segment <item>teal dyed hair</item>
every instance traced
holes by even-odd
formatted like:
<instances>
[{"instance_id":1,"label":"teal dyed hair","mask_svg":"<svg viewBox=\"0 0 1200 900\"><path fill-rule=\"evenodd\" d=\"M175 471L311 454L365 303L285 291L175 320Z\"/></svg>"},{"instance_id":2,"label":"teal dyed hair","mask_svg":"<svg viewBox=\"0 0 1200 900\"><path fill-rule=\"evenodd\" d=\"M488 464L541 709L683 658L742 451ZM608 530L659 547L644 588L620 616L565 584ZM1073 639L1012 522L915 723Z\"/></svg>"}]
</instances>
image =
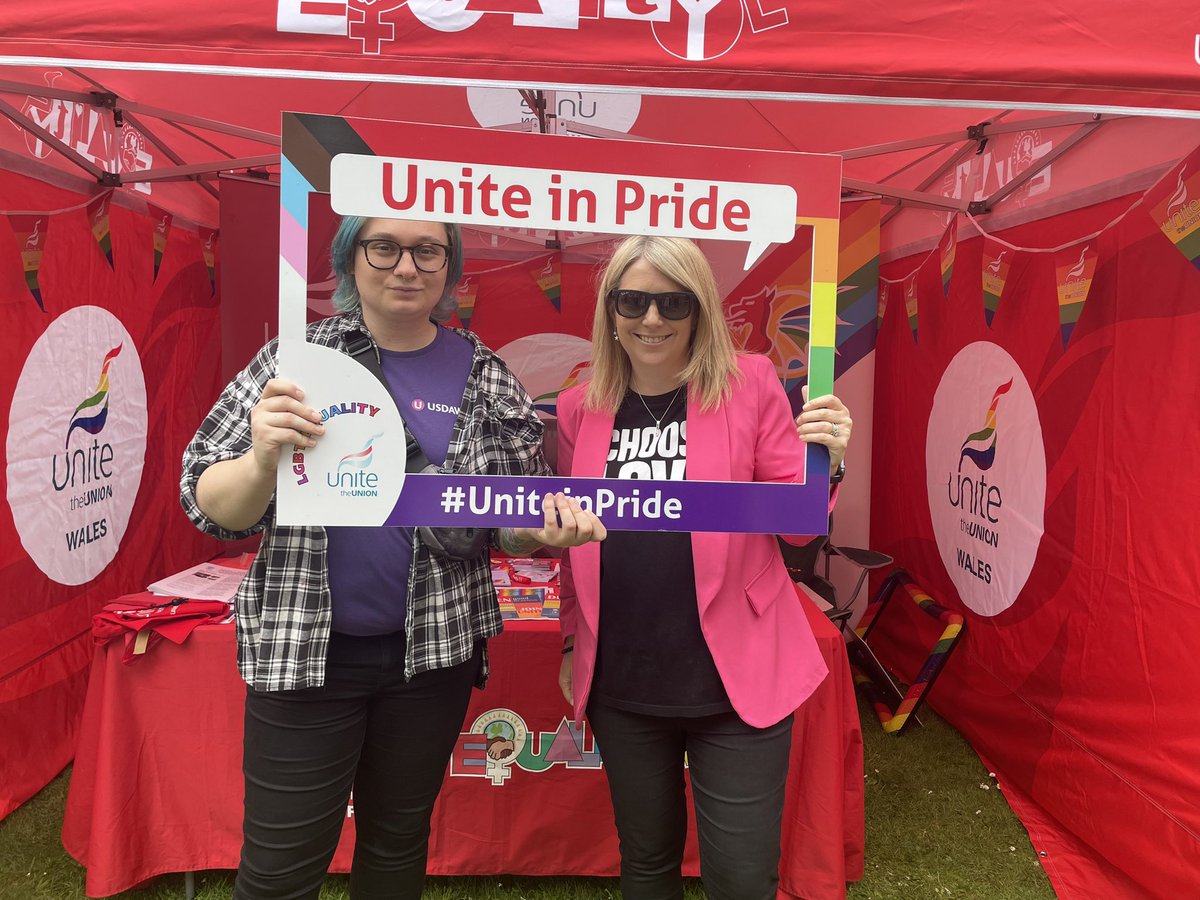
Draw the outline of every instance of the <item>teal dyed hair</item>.
<instances>
[{"instance_id":1,"label":"teal dyed hair","mask_svg":"<svg viewBox=\"0 0 1200 900\"><path fill-rule=\"evenodd\" d=\"M336 277L336 284L332 299L334 305L339 311L348 312L360 307L361 301L353 274L355 254L358 248L355 243L367 218L360 216L343 216L332 241L330 255L333 271ZM445 290L429 316L434 322L446 322L457 311L457 289L463 270L462 236L458 224L444 223L450 247Z\"/></svg>"}]
</instances>

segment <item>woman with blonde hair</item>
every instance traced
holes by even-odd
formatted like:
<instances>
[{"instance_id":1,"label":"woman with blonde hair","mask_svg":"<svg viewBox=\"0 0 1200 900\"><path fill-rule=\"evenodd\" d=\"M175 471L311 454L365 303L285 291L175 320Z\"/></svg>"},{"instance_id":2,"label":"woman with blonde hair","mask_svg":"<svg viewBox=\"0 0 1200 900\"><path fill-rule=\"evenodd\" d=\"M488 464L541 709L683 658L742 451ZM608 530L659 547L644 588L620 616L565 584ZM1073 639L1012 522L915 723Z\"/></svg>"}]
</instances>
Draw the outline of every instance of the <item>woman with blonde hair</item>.
<instances>
[{"instance_id":1,"label":"woman with blonde hair","mask_svg":"<svg viewBox=\"0 0 1200 900\"><path fill-rule=\"evenodd\" d=\"M620 840L622 891L627 900L676 900L683 897L681 870L687 822L683 775L685 755L691 774L704 887L709 897L736 900L774 899L778 877L781 821L794 712L827 673L772 534L610 532L605 542L573 547L564 554L561 620L564 642L560 686L578 721L587 714L604 757ZM767 357L736 353L711 268L699 247L685 239L637 236L621 242L602 275L592 334L592 380L559 397L559 474L584 477L793 482L802 480L806 442L826 446L838 481L852 424L847 408L833 395L808 400L797 418Z\"/></svg>"}]
</instances>

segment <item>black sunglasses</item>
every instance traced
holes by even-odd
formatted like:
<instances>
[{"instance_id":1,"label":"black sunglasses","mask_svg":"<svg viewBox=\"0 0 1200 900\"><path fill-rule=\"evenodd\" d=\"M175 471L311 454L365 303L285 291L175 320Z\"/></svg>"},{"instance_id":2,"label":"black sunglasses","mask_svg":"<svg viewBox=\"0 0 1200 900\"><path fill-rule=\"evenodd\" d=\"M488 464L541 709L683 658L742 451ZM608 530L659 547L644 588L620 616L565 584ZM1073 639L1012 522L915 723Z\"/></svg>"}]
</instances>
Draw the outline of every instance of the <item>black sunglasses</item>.
<instances>
[{"instance_id":1,"label":"black sunglasses","mask_svg":"<svg viewBox=\"0 0 1200 900\"><path fill-rule=\"evenodd\" d=\"M685 291L650 293L637 290L612 288L607 295L616 312L624 318L641 318L647 313L651 304L655 305L661 317L668 320L685 320L691 315L698 301L695 294Z\"/></svg>"}]
</instances>

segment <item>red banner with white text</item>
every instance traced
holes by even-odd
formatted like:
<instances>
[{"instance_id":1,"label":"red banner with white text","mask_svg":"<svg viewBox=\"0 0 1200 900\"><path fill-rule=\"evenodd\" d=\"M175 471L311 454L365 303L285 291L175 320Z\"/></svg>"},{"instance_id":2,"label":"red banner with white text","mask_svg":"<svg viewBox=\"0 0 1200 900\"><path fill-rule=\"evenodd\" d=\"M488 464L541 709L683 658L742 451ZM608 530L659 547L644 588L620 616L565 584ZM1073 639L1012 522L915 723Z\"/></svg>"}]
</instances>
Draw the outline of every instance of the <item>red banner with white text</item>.
<instances>
[{"instance_id":1,"label":"red banner with white text","mask_svg":"<svg viewBox=\"0 0 1200 900\"><path fill-rule=\"evenodd\" d=\"M776 92L1200 109L1200 11L1190 6L1143 5L1132 19L1122 5L1024 1L967 8L952 16L939 0L915 0L906 4L784 0L560 0L189 0L152 7L132 0L60 0L52 5L4 4L0 13L0 52L11 59L63 60L63 64L135 65L325 73L396 76L431 81L470 79L524 85L605 85L701 91Z\"/></svg>"}]
</instances>

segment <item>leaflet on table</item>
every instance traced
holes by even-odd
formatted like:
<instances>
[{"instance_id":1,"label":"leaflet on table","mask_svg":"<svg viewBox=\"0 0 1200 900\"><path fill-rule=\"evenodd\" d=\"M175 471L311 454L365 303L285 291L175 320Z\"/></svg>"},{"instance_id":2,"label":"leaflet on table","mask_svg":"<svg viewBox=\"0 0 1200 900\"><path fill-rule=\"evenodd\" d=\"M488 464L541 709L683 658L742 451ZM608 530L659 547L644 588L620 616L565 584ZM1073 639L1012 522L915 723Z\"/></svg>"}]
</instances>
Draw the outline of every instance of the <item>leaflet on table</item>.
<instances>
[{"instance_id":1,"label":"leaflet on table","mask_svg":"<svg viewBox=\"0 0 1200 900\"><path fill-rule=\"evenodd\" d=\"M559 599L556 591L552 594L547 588L538 587L500 587L496 589L499 608L503 620L559 619Z\"/></svg>"},{"instance_id":2,"label":"leaflet on table","mask_svg":"<svg viewBox=\"0 0 1200 900\"><path fill-rule=\"evenodd\" d=\"M162 596L179 597L196 600L214 600L231 602L246 573L244 568L237 568L205 562L155 582L148 586L149 592Z\"/></svg>"},{"instance_id":3,"label":"leaflet on table","mask_svg":"<svg viewBox=\"0 0 1200 900\"><path fill-rule=\"evenodd\" d=\"M305 334L309 281L325 279L328 269L309 271L309 212L456 223L485 229L510 228L611 235L652 234L744 244L746 269L750 269L771 246L792 240L798 227L812 229L808 383L814 395L831 393L833 376L841 161L835 156L608 140L586 141L558 136L285 113L282 126L280 268L279 375L303 386L307 403L319 411L326 431L315 447L282 454L277 478L276 521L282 525L439 525L492 526L537 524L543 513L531 499L552 490L568 490L590 504L609 529L824 534L828 524L828 454L822 446L807 445L804 484L737 483L560 479L511 479L404 474L405 440L400 413L384 385L360 363L337 350L308 343Z\"/></svg>"}]
</instances>

